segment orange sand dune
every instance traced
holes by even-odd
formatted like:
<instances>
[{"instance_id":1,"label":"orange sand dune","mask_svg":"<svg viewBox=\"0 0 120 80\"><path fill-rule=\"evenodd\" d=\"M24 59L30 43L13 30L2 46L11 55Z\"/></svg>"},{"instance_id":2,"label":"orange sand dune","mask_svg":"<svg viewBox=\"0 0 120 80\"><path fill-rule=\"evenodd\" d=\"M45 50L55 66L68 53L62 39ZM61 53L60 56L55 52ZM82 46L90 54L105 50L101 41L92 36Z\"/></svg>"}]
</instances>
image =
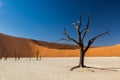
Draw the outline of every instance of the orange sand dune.
<instances>
[{"instance_id":1,"label":"orange sand dune","mask_svg":"<svg viewBox=\"0 0 120 80\"><path fill-rule=\"evenodd\" d=\"M6 35L2 34L0 34L0 56L3 57L7 56L10 57L20 56L21 57L33 57L37 55L38 52L39 54L39 56L50 57L70 57L79 56L79 50L78 46L74 45L63 44L53 43L41 41L31 40L32 39L19 38ZM86 56L120 56L120 45L115 45L115 46L99 47L94 47L89 49L89 51L88 51Z\"/></svg>"}]
</instances>

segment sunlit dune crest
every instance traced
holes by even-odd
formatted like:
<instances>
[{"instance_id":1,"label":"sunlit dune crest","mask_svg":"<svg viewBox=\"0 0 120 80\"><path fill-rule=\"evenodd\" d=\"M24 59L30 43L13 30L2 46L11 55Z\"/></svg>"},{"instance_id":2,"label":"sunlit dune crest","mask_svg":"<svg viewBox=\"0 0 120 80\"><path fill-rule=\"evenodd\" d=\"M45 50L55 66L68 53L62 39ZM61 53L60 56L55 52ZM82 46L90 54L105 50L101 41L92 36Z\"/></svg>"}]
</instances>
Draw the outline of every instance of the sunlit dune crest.
<instances>
[{"instance_id":1,"label":"sunlit dune crest","mask_svg":"<svg viewBox=\"0 0 120 80\"><path fill-rule=\"evenodd\" d=\"M61 44L55 43L46 42L42 41L38 41L29 39L21 38L14 37L2 34L0 34L0 56L4 56L6 55L10 57L14 57L16 55L22 57L33 57L37 55L38 52L39 54L39 56L46 57L74 57L79 56L79 50L78 46L74 45ZM120 44L118 45L111 46L99 47L94 47L90 48L86 55L87 56L120 56Z\"/></svg>"},{"instance_id":2,"label":"sunlit dune crest","mask_svg":"<svg viewBox=\"0 0 120 80\"><path fill-rule=\"evenodd\" d=\"M113 45L116 46L120 46L120 44L116 44L118 45Z\"/></svg>"}]
</instances>

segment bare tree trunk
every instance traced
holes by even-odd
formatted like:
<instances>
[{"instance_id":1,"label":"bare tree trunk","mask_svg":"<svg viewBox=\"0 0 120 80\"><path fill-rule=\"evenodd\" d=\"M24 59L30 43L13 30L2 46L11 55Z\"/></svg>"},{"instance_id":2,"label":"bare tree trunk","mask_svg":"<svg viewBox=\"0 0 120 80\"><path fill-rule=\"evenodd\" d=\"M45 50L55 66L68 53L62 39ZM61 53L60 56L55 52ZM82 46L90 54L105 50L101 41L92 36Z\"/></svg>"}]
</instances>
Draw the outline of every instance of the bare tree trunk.
<instances>
[{"instance_id":1,"label":"bare tree trunk","mask_svg":"<svg viewBox=\"0 0 120 80\"><path fill-rule=\"evenodd\" d=\"M2 58L2 54L0 57L0 61Z\"/></svg>"},{"instance_id":2,"label":"bare tree trunk","mask_svg":"<svg viewBox=\"0 0 120 80\"><path fill-rule=\"evenodd\" d=\"M6 56L4 60L7 60L7 58Z\"/></svg>"},{"instance_id":3,"label":"bare tree trunk","mask_svg":"<svg viewBox=\"0 0 120 80\"><path fill-rule=\"evenodd\" d=\"M20 60L20 56L19 55L18 60Z\"/></svg>"},{"instance_id":4,"label":"bare tree trunk","mask_svg":"<svg viewBox=\"0 0 120 80\"><path fill-rule=\"evenodd\" d=\"M31 59L31 55L29 59L30 61Z\"/></svg>"},{"instance_id":5,"label":"bare tree trunk","mask_svg":"<svg viewBox=\"0 0 120 80\"><path fill-rule=\"evenodd\" d=\"M37 50L36 56L36 60L39 60L39 52Z\"/></svg>"},{"instance_id":6,"label":"bare tree trunk","mask_svg":"<svg viewBox=\"0 0 120 80\"><path fill-rule=\"evenodd\" d=\"M37 55L37 61L39 59Z\"/></svg>"},{"instance_id":7,"label":"bare tree trunk","mask_svg":"<svg viewBox=\"0 0 120 80\"><path fill-rule=\"evenodd\" d=\"M71 68L70 70L75 70L73 69L81 67L82 68L87 66L84 65L84 61L85 53L84 51L80 49L80 54L79 61L79 65Z\"/></svg>"},{"instance_id":8,"label":"bare tree trunk","mask_svg":"<svg viewBox=\"0 0 120 80\"><path fill-rule=\"evenodd\" d=\"M15 51L15 61L17 61L17 56Z\"/></svg>"},{"instance_id":9,"label":"bare tree trunk","mask_svg":"<svg viewBox=\"0 0 120 80\"><path fill-rule=\"evenodd\" d=\"M4 59L5 60L7 60L8 56L8 54L5 54Z\"/></svg>"},{"instance_id":10,"label":"bare tree trunk","mask_svg":"<svg viewBox=\"0 0 120 80\"><path fill-rule=\"evenodd\" d=\"M15 56L15 61L17 61L17 58Z\"/></svg>"},{"instance_id":11,"label":"bare tree trunk","mask_svg":"<svg viewBox=\"0 0 120 80\"><path fill-rule=\"evenodd\" d=\"M41 54L40 56L40 61L41 59Z\"/></svg>"},{"instance_id":12,"label":"bare tree trunk","mask_svg":"<svg viewBox=\"0 0 120 80\"><path fill-rule=\"evenodd\" d=\"M84 62L85 52L81 50L80 51L80 56L79 67L86 67L84 64Z\"/></svg>"},{"instance_id":13,"label":"bare tree trunk","mask_svg":"<svg viewBox=\"0 0 120 80\"><path fill-rule=\"evenodd\" d=\"M18 53L18 60L20 60L20 55Z\"/></svg>"}]
</instances>

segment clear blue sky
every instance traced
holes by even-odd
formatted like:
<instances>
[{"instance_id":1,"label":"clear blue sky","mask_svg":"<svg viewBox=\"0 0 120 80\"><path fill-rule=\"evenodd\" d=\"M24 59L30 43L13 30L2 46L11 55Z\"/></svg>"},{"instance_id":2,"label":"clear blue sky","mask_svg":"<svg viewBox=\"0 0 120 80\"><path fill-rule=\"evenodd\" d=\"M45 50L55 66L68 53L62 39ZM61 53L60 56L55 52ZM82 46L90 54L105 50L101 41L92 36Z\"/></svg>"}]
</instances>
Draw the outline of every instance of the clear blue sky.
<instances>
[{"instance_id":1,"label":"clear blue sky","mask_svg":"<svg viewBox=\"0 0 120 80\"><path fill-rule=\"evenodd\" d=\"M101 46L106 45L112 45L119 44L120 42L120 0L0 0L0 33L2 33L19 37L29 38L46 41L53 42L54 42L63 37L65 37L63 34L63 30L65 26L72 37L76 37L76 33L74 27L72 27L72 23L77 21L79 18L79 14L82 13L83 26L84 25L85 25L87 19L87 15L89 12L91 16L90 27L90 32L88 33L85 41L98 34L109 30L111 31L111 35L107 35L103 37L98 39L93 45Z\"/></svg>"}]
</instances>

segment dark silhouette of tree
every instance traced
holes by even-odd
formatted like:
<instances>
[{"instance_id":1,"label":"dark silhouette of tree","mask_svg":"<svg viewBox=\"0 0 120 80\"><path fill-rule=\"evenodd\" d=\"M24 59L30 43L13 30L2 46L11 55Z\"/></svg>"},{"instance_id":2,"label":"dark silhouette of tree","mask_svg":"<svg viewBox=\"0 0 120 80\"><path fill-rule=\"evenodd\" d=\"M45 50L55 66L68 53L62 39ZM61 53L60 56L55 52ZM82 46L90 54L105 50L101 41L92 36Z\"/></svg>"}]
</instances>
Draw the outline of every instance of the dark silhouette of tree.
<instances>
[{"instance_id":1,"label":"dark silhouette of tree","mask_svg":"<svg viewBox=\"0 0 120 80\"><path fill-rule=\"evenodd\" d=\"M18 60L20 60L20 54L18 54Z\"/></svg>"},{"instance_id":2,"label":"dark silhouette of tree","mask_svg":"<svg viewBox=\"0 0 120 80\"><path fill-rule=\"evenodd\" d=\"M14 53L15 61L20 60L21 56L17 51L16 49Z\"/></svg>"},{"instance_id":3,"label":"dark silhouette of tree","mask_svg":"<svg viewBox=\"0 0 120 80\"><path fill-rule=\"evenodd\" d=\"M39 51L37 51L36 54L36 58L38 61L39 57Z\"/></svg>"},{"instance_id":4,"label":"dark silhouette of tree","mask_svg":"<svg viewBox=\"0 0 120 80\"><path fill-rule=\"evenodd\" d=\"M34 53L30 52L29 53L29 60L31 60L33 56L32 54Z\"/></svg>"},{"instance_id":5,"label":"dark silhouette of tree","mask_svg":"<svg viewBox=\"0 0 120 80\"><path fill-rule=\"evenodd\" d=\"M17 60L17 56L15 52L15 62Z\"/></svg>"},{"instance_id":6,"label":"dark silhouette of tree","mask_svg":"<svg viewBox=\"0 0 120 80\"><path fill-rule=\"evenodd\" d=\"M7 60L8 56L7 52L4 57L4 60Z\"/></svg>"},{"instance_id":7,"label":"dark silhouette of tree","mask_svg":"<svg viewBox=\"0 0 120 80\"><path fill-rule=\"evenodd\" d=\"M4 53L4 49L3 46L2 48L3 44L2 40L0 40L0 46L1 50L0 59L2 59L4 54L2 53Z\"/></svg>"},{"instance_id":8,"label":"dark silhouette of tree","mask_svg":"<svg viewBox=\"0 0 120 80\"><path fill-rule=\"evenodd\" d=\"M0 57L0 60L2 60L2 54Z\"/></svg>"},{"instance_id":9,"label":"dark silhouette of tree","mask_svg":"<svg viewBox=\"0 0 120 80\"><path fill-rule=\"evenodd\" d=\"M8 52L6 47L3 45L4 47L4 60L7 60L8 56Z\"/></svg>"},{"instance_id":10,"label":"dark silhouette of tree","mask_svg":"<svg viewBox=\"0 0 120 80\"><path fill-rule=\"evenodd\" d=\"M29 59L30 61L32 56L30 54Z\"/></svg>"},{"instance_id":11,"label":"dark silhouette of tree","mask_svg":"<svg viewBox=\"0 0 120 80\"><path fill-rule=\"evenodd\" d=\"M0 41L0 45L2 49L2 53L0 57L1 60L3 56L5 61L6 59L7 61L7 59L9 55L8 56L8 51L5 45L4 44L4 43L1 39Z\"/></svg>"},{"instance_id":12,"label":"dark silhouette of tree","mask_svg":"<svg viewBox=\"0 0 120 80\"><path fill-rule=\"evenodd\" d=\"M40 57L40 61L42 57L41 53L39 57Z\"/></svg>"},{"instance_id":13,"label":"dark silhouette of tree","mask_svg":"<svg viewBox=\"0 0 120 80\"><path fill-rule=\"evenodd\" d=\"M9 54L6 46L3 44L3 48L4 56L4 60L8 60L6 59L10 56L7 54Z\"/></svg>"},{"instance_id":14,"label":"dark silhouette of tree","mask_svg":"<svg viewBox=\"0 0 120 80\"><path fill-rule=\"evenodd\" d=\"M17 60L17 53L16 49L14 53L15 59L16 62Z\"/></svg>"},{"instance_id":15,"label":"dark silhouette of tree","mask_svg":"<svg viewBox=\"0 0 120 80\"><path fill-rule=\"evenodd\" d=\"M40 51L36 51L36 60L39 60L39 57L41 61L41 57L42 57L40 53L38 52Z\"/></svg>"},{"instance_id":16,"label":"dark silhouette of tree","mask_svg":"<svg viewBox=\"0 0 120 80\"><path fill-rule=\"evenodd\" d=\"M76 40L69 35L66 30L66 28L64 28L64 35L68 38L62 38L61 40L73 41L75 43L79 46L80 50L80 56L79 65L72 68L70 69L72 70L76 68L83 67L81 68L86 67L88 67L84 65L84 58L86 53L94 41L98 38L109 33L109 31L105 32L94 37L89 40L88 39L88 43L86 47L84 44L84 37L85 39L87 32L88 34L89 29L90 15L88 15L88 18L87 23L84 29L80 28L82 27L82 23L81 16L80 14L80 18L78 22L77 23L73 23L73 24L77 31L78 36L78 40Z\"/></svg>"}]
</instances>

